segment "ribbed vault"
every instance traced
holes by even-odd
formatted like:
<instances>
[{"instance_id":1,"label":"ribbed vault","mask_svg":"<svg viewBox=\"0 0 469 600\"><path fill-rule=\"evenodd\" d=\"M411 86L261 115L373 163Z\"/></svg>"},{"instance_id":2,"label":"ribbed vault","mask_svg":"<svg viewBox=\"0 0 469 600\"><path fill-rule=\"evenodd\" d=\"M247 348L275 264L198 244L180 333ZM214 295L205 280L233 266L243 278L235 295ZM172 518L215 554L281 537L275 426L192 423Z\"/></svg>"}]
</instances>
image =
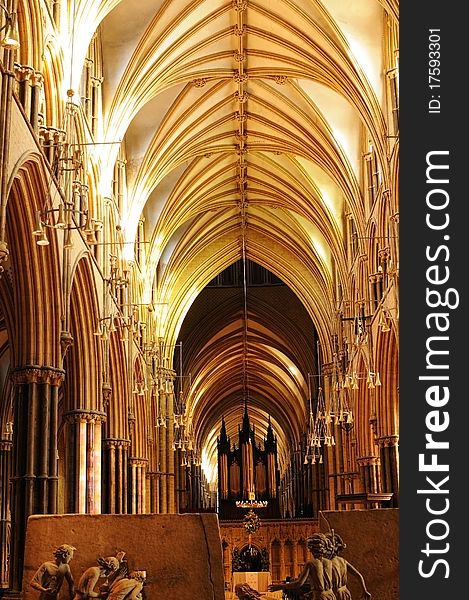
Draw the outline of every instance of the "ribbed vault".
<instances>
[{"instance_id":1,"label":"ribbed vault","mask_svg":"<svg viewBox=\"0 0 469 600\"><path fill-rule=\"evenodd\" d=\"M280 0L266 4L257 0L146 0L136 8L133 0L104 0L100 3L76 0L74 16L70 13L68 30L76 32L73 52L63 60L65 88L79 89L82 65L93 36L100 35L103 68L102 97L103 123L96 135L100 142L89 151L95 168L100 173L99 192L112 198L116 159L125 159L125 193L119 200L120 225L127 259L134 260L134 242L140 241L143 222L145 249L139 263L140 303L153 301L158 308L154 329L170 361L179 340L184 339L185 365L193 374L189 406L198 442L213 465L217 429L223 414L232 434L241 413L239 377L243 327L240 303L230 299L216 307L203 307L204 286L241 257L243 246L247 257L281 279L299 313L285 316L285 305L275 307L256 296L249 308L249 384L251 418L261 438L265 432L269 414L279 439L282 461L299 440L308 413L308 374L316 369L315 342L320 341L323 361L331 360L338 289L343 297L350 297L347 222L353 220L357 240L365 239L365 190L362 155L372 146L383 187L389 187L386 95L383 83L383 41L388 23L397 19L397 2L368 0L348 4L337 0ZM197 318L188 316L195 305Z\"/></svg>"}]
</instances>

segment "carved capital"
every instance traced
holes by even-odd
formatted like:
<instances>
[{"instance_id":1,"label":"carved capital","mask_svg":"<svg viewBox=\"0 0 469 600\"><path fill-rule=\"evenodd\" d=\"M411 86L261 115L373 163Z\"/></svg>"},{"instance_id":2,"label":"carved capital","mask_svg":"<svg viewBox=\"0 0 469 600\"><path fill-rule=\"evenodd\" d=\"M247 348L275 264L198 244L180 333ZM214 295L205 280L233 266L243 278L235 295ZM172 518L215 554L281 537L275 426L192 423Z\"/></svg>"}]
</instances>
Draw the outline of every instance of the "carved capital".
<instances>
[{"instance_id":1,"label":"carved capital","mask_svg":"<svg viewBox=\"0 0 469 600\"><path fill-rule=\"evenodd\" d=\"M11 440L8 440L0 439L0 451L2 451L7 452L12 450L13 444Z\"/></svg>"},{"instance_id":2,"label":"carved capital","mask_svg":"<svg viewBox=\"0 0 469 600\"><path fill-rule=\"evenodd\" d=\"M4 270L4 268L1 263L6 262L8 258L9 254L8 246L7 245L6 241L2 240L0 240L0 275Z\"/></svg>"},{"instance_id":3,"label":"carved capital","mask_svg":"<svg viewBox=\"0 0 469 600\"><path fill-rule=\"evenodd\" d=\"M104 79L101 77L91 77L90 79L92 87L97 88L99 88L102 84Z\"/></svg>"},{"instance_id":4,"label":"carved capital","mask_svg":"<svg viewBox=\"0 0 469 600\"><path fill-rule=\"evenodd\" d=\"M72 334L68 331L63 331L61 332L60 341L62 353L63 358L66 354L68 350L73 343L73 338Z\"/></svg>"},{"instance_id":5,"label":"carved capital","mask_svg":"<svg viewBox=\"0 0 469 600\"><path fill-rule=\"evenodd\" d=\"M42 87L44 83L44 75L40 72L35 70L32 78L34 87Z\"/></svg>"},{"instance_id":6,"label":"carved capital","mask_svg":"<svg viewBox=\"0 0 469 600\"><path fill-rule=\"evenodd\" d=\"M101 412L82 409L84 410L78 410L70 411L64 414L65 420L69 423L77 423L81 422L92 423L102 422L106 421L106 414Z\"/></svg>"},{"instance_id":7,"label":"carved capital","mask_svg":"<svg viewBox=\"0 0 469 600\"><path fill-rule=\"evenodd\" d=\"M124 449L128 449L130 446L130 440L125 439L113 438L109 438L103 441L106 448L111 449L115 449L119 448Z\"/></svg>"},{"instance_id":8,"label":"carved capital","mask_svg":"<svg viewBox=\"0 0 469 600\"><path fill-rule=\"evenodd\" d=\"M65 372L61 369L51 367L29 366L25 366L13 370L11 374L12 382L18 385L23 384L29 384L33 383L40 384L47 384L53 386L60 386L64 380Z\"/></svg>"},{"instance_id":9,"label":"carved capital","mask_svg":"<svg viewBox=\"0 0 469 600\"><path fill-rule=\"evenodd\" d=\"M22 65L15 63L14 67L14 71L16 79L20 82L27 81L31 81L36 71L31 67L26 65Z\"/></svg>"},{"instance_id":10,"label":"carved capital","mask_svg":"<svg viewBox=\"0 0 469 600\"><path fill-rule=\"evenodd\" d=\"M377 466L381 463L379 457L371 456L367 456L369 457L365 457L357 458L357 464L361 467L373 466Z\"/></svg>"},{"instance_id":11,"label":"carved capital","mask_svg":"<svg viewBox=\"0 0 469 600\"><path fill-rule=\"evenodd\" d=\"M51 127L44 126L39 129L39 138L43 145L59 144L63 142L65 137L65 131L61 130Z\"/></svg>"},{"instance_id":12,"label":"carved capital","mask_svg":"<svg viewBox=\"0 0 469 600\"><path fill-rule=\"evenodd\" d=\"M378 444L380 448L389 447L394 447L398 446L399 441L399 437L396 435L391 435L389 436L384 436L377 439Z\"/></svg>"},{"instance_id":13,"label":"carved capital","mask_svg":"<svg viewBox=\"0 0 469 600\"><path fill-rule=\"evenodd\" d=\"M390 256L390 251L389 246L378 251L379 262L382 263L387 262Z\"/></svg>"},{"instance_id":14,"label":"carved capital","mask_svg":"<svg viewBox=\"0 0 469 600\"><path fill-rule=\"evenodd\" d=\"M131 466L143 467L147 466L148 462L148 459L140 457L129 457L129 461L128 461Z\"/></svg>"}]
</instances>

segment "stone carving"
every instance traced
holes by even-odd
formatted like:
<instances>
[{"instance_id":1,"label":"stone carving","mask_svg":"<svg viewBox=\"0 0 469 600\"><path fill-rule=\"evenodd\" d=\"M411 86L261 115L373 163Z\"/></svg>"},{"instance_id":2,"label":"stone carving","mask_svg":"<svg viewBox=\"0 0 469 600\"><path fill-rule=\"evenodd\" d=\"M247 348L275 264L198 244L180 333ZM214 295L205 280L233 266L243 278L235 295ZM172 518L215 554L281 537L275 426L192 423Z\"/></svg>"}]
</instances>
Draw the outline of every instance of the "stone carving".
<instances>
[{"instance_id":1,"label":"stone carving","mask_svg":"<svg viewBox=\"0 0 469 600\"><path fill-rule=\"evenodd\" d=\"M109 594L106 596L107 600L142 600L143 598L142 592L144 583L146 579L146 571L132 571L127 577L123 577L115 580L110 587Z\"/></svg>"},{"instance_id":2,"label":"stone carving","mask_svg":"<svg viewBox=\"0 0 469 600\"><path fill-rule=\"evenodd\" d=\"M269 591L283 590L287 592L291 590L300 591L304 597L313 600L335 600L335 596L332 588L332 562L328 555L330 548L328 541L325 535L321 533L316 533L307 540L307 546L314 558L307 561L302 571L298 577L288 582L280 584L273 584L269 586ZM287 593L286 596L292 598L302 598L298 594L291 596Z\"/></svg>"},{"instance_id":3,"label":"stone carving","mask_svg":"<svg viewBox=\"0 0 469 600\"><path fill-rule=\"evenodd\" d=\"M329 555L332 565L332 588L337 600L351 600L351 594L347 586L347 577L349 573L355 575L360 582L362 589L361 600L368 600L372 597L368 591L363 577L361 573L343 557L338 554L347 547L340 535L332 531L331 533L327 533L326 537L329 543L328 545L330 553Z\"/></svg>"},{"instance_id":4,"label":"stone carving","mask_svg":"<svg viewBox=\"0 0 469 600\"><path fill-rule=\"evenodd\" d=\"M368 591L362 574L344 558L338 555L347 546L338 534L333 531L327 534L319 533L313 534L307 541L307 546L314 558L307 561L301 574L296 578L281 584L274 584L269 586L269 591L283 590L285 599L293 600L351 600L352 596L347 586L347 577L350 572L359 579L362 589L361 600L370 600L371 595Z\"/></svg>"},{"instance_id":5,"label":"stone carving","mask_svg":"<svg viewBox=\"0 0 469 600\"><path fill-rule=\"evenodd\" d=\"M235 586L234 592L236 596L239 600L276 600L275 597L269 594L262 594L256 590L246 583L240 583Z\"/></svg>"},{"instance_id":6,"label":"stone carving","mask_svg":"<svg viewBox=\"0 0 469 600\"><path fill-rule=\"evenodd\" d=\"M261 598L261 594L257 590L253 589L250 585L246 583L237 584L234 591L237 597L241 600L257 600Z\"/></svg>"},{"instance_id":7,"label":"stone carving","mask_svg":"<svg viewBox=\"0 0 469 600\"><path fill-rule=\"evenodd\" d=\"M115 557L111 557L103 558L101 557L97 559L98 565L87 568L83 573L76 588L75 593L74 600L87 600L90 598L96 598L101 596L101 593L95 590L95 586L100 578L104 577L108 577L113 573L117 572L121 564L119 558Z\"/></svg>"},{"instance_id":8,"label":"stone carving","mask_svg":"<svg viewBox=\"0 0 469 600\"><path fill-rule=\"evenodd\" d=\"M31 580L29 585L40 592L39 600L56 600L64 580L66 578L69 588L69 598L73 600L74 594L74 580L70 568L69 563L73 557L75 549L72 545L63 544L54 551L55 562L47 561L42 563Z\"/></svg>"},{"instance_id":9,"label":"stone carving","mask_svg":"<svg viewBox=\"0 0 469 600\"><path fill-rule=\"evenodd\" d=\"M67 544L63 544L54 551L55 562L49 561L44 562L38 569L30 582L31 586L41 592L38 600L58 600L61 587L65 578L68 583L70 600L87 600L93 598L100 598L110 600L143 600L143 588L146 577L146 571L129 571L127 563L124 559L126 553L121 551L115 556L97 558L97 564L86 569L81 576L76 588L69 564L76 548ZM99 588L95 589L100 578L106 578L105 582Z\"/></svg>"}]
</instances>

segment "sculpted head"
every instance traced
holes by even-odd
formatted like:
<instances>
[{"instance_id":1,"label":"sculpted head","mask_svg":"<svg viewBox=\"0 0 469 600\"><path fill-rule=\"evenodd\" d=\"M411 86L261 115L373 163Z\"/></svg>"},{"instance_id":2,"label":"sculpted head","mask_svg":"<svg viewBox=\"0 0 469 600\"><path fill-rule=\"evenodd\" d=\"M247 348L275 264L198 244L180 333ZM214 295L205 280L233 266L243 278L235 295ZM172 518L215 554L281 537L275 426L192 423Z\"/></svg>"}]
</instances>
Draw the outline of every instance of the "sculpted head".
<instances>
[{"instance_id":1,"label":"sculpted head","mask_svg":"<svg viewBox=\"0 0 469 600\"><path fill-rule=\"evenodd\" d=\"M73 558L74 552L76 548L70 545L66 544L62 544L53 552L54 556L62 562L67 563Z\"/></svg>"}]
</instances>

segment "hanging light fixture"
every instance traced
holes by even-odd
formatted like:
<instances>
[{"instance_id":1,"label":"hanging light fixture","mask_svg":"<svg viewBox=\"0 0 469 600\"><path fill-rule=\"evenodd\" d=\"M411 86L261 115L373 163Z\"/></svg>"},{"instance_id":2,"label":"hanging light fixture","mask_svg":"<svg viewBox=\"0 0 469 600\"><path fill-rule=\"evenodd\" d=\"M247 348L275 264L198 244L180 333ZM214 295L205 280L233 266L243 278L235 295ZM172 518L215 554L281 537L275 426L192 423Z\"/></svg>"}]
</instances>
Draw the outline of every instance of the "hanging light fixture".
<instances>
[{"instance_id":1,"label":"hanging light fixture","mask_svg":"<svg viewBox=\"0 0 469 600\"><path fill-rule=\"evenodd\" d=\"M335 446L334 426L340 426L347 434L354 427L354 419L349 390L358 389L358 375L354 370L350 375L347 369L347 348L341 332L333 337L333 359L327 370L328 384L324 390L321 377L320 346L317 342L317 352L318 362L317 366L319 382L315 413L312 404L312 391L310 383L311 374L308 374L309 401L310 405L307 441L304 464L308 464L310 460L312 464L324 462L321 447ZM370 380L373 385L380 385L379 375L369 370Z\"/></svg>"},{"instance_id":2,"label":"hanging light fixture","mask_svg":"<svg viewBox=\"0 0 469 600\"><path fill-rule=\"evenodd\" d=\"M356 351L354 356L350 362L345 373L343 387L354 390L359 390L359 380L365 380L367 388L370 389L381 386L380 373L374 368L372 338L371 332L368 331L367 320L373 317L370 315L365 315L364 306L364 302L359 302L360 306L356 315L352 317L342 317L341 321L353 321L354 327L354 346ZM378 323L382 331L388 331L387 327L387 320L381 308L380 320ZM356 363L360 355L364 360L366 369L365 373L356 371Z\"/></svg>"},{"instance_id":3,"label":"hanging light fixture","mask_svg":"<svg viewBox=\"0 0 469 600\"><path fill-rule=\"evenodd\" d=\"M384 309L381 306L379 320L377 325L381 328L381 332L386 332L390 331L391 327L390 327L388 318Z\"/></svg>"},{"instance_id":4,"label":"hanging light fixture","mask_svg":"<svg viewBox=\"0 0 469 600\"><path fill-rule=\"evenodd\" d=\"M319 380L318 393L316 403L316 411L314 414L312 399L312 391L310 383L311 374L308 374L309 400L309 418L307 440L306 450L304 464L308 464L309 460L313 464L323 464L323 455L321 450L322 446L330 447L335 445L335 439L332 430L334 415L331 411L329 406L326 406L326 402L323 391L319 363L319 343L318 345L318 372Z\"/></svg>"},{"instance_id":5,"label":"hanging light fixture","mask_svg":"<svg viewBox=\"0 0 469 600\"><path fill-rule=\"evenodd\" d=\"M0 10L4 12L5 18L5 22L0 28L0 44L3 48L11 50L19 48L18 34L16 30L16 12L9 12L8 8L2 3L0 3Z\"/></svg>"}]
</instances>

